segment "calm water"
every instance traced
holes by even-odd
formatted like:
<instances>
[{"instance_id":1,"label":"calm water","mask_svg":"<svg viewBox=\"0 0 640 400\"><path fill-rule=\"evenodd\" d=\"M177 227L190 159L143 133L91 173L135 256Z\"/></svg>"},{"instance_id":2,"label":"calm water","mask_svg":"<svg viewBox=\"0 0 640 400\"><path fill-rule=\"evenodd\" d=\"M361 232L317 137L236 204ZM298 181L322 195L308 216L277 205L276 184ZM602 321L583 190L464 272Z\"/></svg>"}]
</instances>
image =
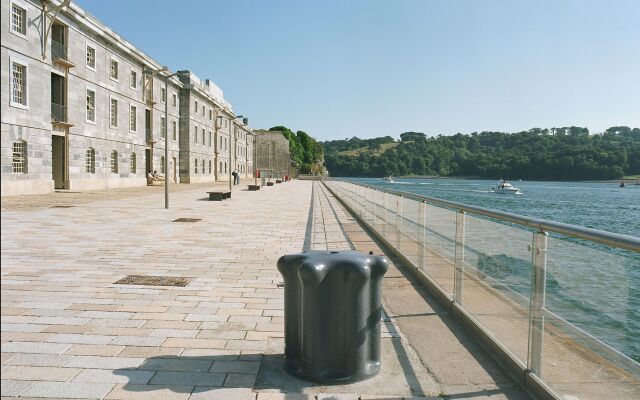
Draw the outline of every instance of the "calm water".
<instances>
[{"instance_id":1,"label":"calm water","mask_svg":"<svg viewBox=\"0 0 640 400\"><path fill-rule=\"evenodd\" d=\"M550 310L640 363L640 255L625 251L613 251L604 246L576 243L552 236L549 241L547 292L547 305ZM629 185L625 188L619 188L617 183L536 182L516 181L510 182L524 193L518 196L492 194L491 189L498 182L485 180L433 179L397 179L395 183L387 183L380 180L363 178L351 180L396 190L410 192L517 214L562 222L640 237L640 186ZM508 254L502 254L498 251L490 256L495 260L508 259L518 267L507 270L491 270L491 264L483 271L506 286L528 298L530 289L530 260L510 258Z\"/></svg>"}]
</instances>

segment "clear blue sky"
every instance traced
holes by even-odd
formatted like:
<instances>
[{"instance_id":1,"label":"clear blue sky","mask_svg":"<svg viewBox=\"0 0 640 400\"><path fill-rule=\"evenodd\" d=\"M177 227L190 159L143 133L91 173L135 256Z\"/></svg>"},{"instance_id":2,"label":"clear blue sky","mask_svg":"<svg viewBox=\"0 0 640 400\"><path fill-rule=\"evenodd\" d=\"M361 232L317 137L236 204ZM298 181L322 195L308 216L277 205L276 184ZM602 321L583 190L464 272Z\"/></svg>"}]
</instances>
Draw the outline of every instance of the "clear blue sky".
<instances>
[{"instance_id":1,"label":"clear blue sky","mask_svg":"<svg viewBox=\"0 0 640 400\"><path fill-rule=\"evenodd\" d=\"M200 77L213 79L223 90L237 113L249 116L252 127L265 129L278 124L307 132L321 140L390 135L396 137L403 131L421 131L430 135L489 130L516 131L534 127L585 126L595 132L616 124L640 127L640 1L636 0L439 0L382 1L378 0L324 0L320 1L280 0L181 0L129 1L74 0L147 54L174 71L188 68Z\"/></svg>"}]
</instances>

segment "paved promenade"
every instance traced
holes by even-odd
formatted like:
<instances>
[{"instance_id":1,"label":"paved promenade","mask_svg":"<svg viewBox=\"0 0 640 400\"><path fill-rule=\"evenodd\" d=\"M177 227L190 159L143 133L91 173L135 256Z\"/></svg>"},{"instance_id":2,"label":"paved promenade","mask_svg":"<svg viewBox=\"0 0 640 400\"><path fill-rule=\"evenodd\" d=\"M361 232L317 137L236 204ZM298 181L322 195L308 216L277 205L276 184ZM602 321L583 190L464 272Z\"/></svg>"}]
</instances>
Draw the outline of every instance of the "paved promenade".
<instances>
[{"instance_id":1,"label":"paved promenade","mask_svg":"<svg viewBox=\"0 0 640 400\"><path fill-rule=\"evenodd\" d=\"M79 201L61 204L72 208L50 208L45 199L32 199L29 208L3 201L2 224L2 370L2 397L101 399L337 399L430 398L517 399L526 398L464 334L449 328L394 266L388 273L385 286L385 309L390 310L383 323L383 369L380 375L367 381L350 385L323 387L289 377L283 370L283 291L275 262L281 255L311 249L380 250L318 182L295 181L253 192L237 189L226 202L206 202L205 186L179 187L171 196L171 210L163 210L163 191L135 190L111 197L105 193L96 194L97 202L77 193ZM437 346L448 346L445 357L425 358L425 332L411 322L413 312L424 320L423 310L430 310L431 337L444 333ZM187 286L150 286L114 284L117 280L132 274L191 278ZM196 219L192 222L171 222L180 218Z\"/></svg>"}]
</instances>

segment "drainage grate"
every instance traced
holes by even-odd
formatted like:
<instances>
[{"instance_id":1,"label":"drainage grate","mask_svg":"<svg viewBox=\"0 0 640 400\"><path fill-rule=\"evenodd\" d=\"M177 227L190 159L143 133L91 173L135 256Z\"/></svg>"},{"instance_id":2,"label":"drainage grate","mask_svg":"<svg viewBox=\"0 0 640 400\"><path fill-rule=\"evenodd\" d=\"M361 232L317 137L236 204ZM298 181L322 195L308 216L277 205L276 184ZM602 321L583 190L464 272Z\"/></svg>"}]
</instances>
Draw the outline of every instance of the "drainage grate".
<instances>
[{"instance_id":1,"label":"drainage grate","mask_svg":"<svg viewBox=\"0 0 640 400\"><path fill-rule=\"evenodd\" d=\"M56 205L54 206L49 207L52 208L71 208L76 206L66 205Z\"/></svg>"},{"instance_id":2,"label":"drainage grate","mask_svg":"<svg viewBox=\"0 0 640 400\"><path fill-rule=\"evenodd\" d=\"M113 283L115 284L136 285L159 286L177 286L184 287L190 283L191 278L181 277L153 276L133 275L129 275Z\"/></svg>"},{"instance_id":3,"label":"drainage grate","mask_svg":"<svg viewBox=\"0 0 640 400\"><path fill-rule=\"evenodd\" d=\"M187 222L191 223L201 221L201 219L193 218L179 218L172 221L173 222Z\"/></svg>"}]
</instances>

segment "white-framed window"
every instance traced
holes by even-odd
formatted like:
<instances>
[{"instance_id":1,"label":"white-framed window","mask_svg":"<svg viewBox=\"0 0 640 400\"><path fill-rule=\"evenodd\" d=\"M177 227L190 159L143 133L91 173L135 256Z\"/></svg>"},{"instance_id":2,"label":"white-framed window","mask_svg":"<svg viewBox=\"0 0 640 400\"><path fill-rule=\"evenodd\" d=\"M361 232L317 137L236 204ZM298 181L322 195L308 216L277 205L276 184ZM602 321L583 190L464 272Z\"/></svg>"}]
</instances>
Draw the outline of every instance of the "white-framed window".
<instances>
[{"instance_id":1,"label":"white-framed window","mask_svg":"<svg viewBox=\"0 0 640 400\"><path fill-rule=\"evenodd\" d=\"M194 173L197 174L198 172L198 159L195 159L195 166Z\"/></svg>"},{"instance_id":2,"label":"white-framed window","mask_svg":"<svg viewBox=\"0 0 640 400\"><path fill-rule=\"evenodd\" d=\"M87 68L94 71L96 70L96 48L88 44L86 44L86 68Z\"/></svg>"},{"instance_id":3,"label":"white-framed window","mask_svg":"<svg viewBox=\"0 0 640 400\"><path fill-rule=\"evenodd\" d=\"M177 140L177 123L174 119L174 121L172 121L172 139L175 143Z\"/></svg>"},{"instance_id":4,"label":"white-framed window","mask_svg":"<svg viewBox=\"0 0 640 400\"><path fill-rule=\"evenodd\" d=\"M161 103L164 103L166 100L166 89L163 87L161 87Z\"/></svg>"},{"instance_id":5,"label":"white-framed window","mask_svg":"<svg viewBox=\"0 0 640 400\"><path fill-rule=\"evenodd\" d=\"M160 122L161 124L161 130L160 128L161 133L161 137L162 139L166 139L166 121L164 116L161 116Z\"/></svg>"},{"instance_id":6,"label":"white-framed window","mask_svg":"<svg viewBox=\"0 0 640 400\"><path fill-rule=\"evenodd\" d=\"M177 107L177 95L178 94L174 93L172 95L172 105L173 107Z\"/></svg>"},{"instance_id":7,"label":"white-framed window","mask_svg":"<svg viewBox=\"0 0 640 400\"><path fill-rule=\"evenodd\" d=\"M163 174L165 174L165 158L166 157L162 156L160 158L160 172Z\"/></svg>"},{"instance_id":8,"label":"white-framed window","mask_svg":"<svg viewBox=\"0 0 640 400\"><path fill-rule=\"evenodd\" d=\"M86 122L93 123L95 124L96 120L95 101L95 91L91 89L87 88L86 91Z\"/></svg>"},{"instance_id":9,"label":"white-framed window","mask_svg":"<svg viewBox=\"0 0 640 400\"><path fill-rule=\"evenodd\" d=\"M111 98L110 99L110 127L113 128L117 128L118 126L118 103L117 99Z\"/></svg>"},{"instance_id":10,"label":"white-framed window","mask_svg":"<svg viewBox=\"0 0 640 400\"><path fill-rule=\"evenodd\" d=\"M137 72L132 70L130 73L130 88L135 89L137 89L138 81L138 79Z\"/></svg>"},{"instance_id":11,"label":"white-framed window","mask_svg":"<svg viewBox=\"0 0 640 400\"><path fill-rule=\"evenodd\" d=\"M11 32L15 33L21 36L26 36L26 27L27 23L26 10L12 3L11 6Z\"/></svg>"},{"instance_id":12,"label":"white-framed window","mask_svg":"<svg viewBox=\"0 0 640 400\"><path fill-rule=\"evenodd\" d=\"M197 114L198 110L198 103L199 102L195 101L194 113Z\"/></svg>"},{"instance_id":13,"label":"white-framed window","mask_svg":"<svg viewBox=\"0 0 640 400\"><path fill-rule=\"evenodd\" d=\"M205 137L205 130L203 127L201 132L202 136L202 145L204 146L206 144Z\"/></svg>"},{"instance_id":14,"label":"white-framed window","mask_svg":"<svg viewBox=\"0 0 640 400\"><path fill-rule=\"evenodd\" d=\"M194 127L194 143L197 144L198 144L198 131L197 127Z\"/></svg>"},{"instance_id":15,"label":"white-framed window","mask_svg":"<svg viewBox=\"0 0 640 400\"><path fill-rule=\"evenodd\" d=\"M117 81L118 81L119 77L119 63L116 59L112 58L111 57L110 64L110 79Z\"/></svg>"},{"instance_id":16,"label":"white-framed window","mask_svg":"<svg viewBox=\"0 0 640 400\"><path fill-rule=\"evenodd\" d=\"M137 157L135 152L131 154L130 159L130 173L135 174L137 169Z\"/></svg>"},{"instance_id":17,"label":"white-framed window","mask_svg":"<svg viewBox=\"0 0 640 400\"><path fill-rule=\"evenodd\" d=\"M94 174L95 172L95 149L91 148L90 148L86 150L86 156L85 160L86 164L86 172Z\"/></svg>"},{"instance_id":18,"label":"white-framed window","mask_svg":"<svg viewBox=\"0 0 640 400\"><path fill-rule=\"evenodd\" d=\"M25 140L20 140L13 143L12 172L15 173L27 173L27 144Z\"/></svg>"},{"instance_id":19,"label":"white-framed window","mask_svg":"<svg viewBox=\"0 0 640 400\"><path fill-rule=\"evenodd\" d=\"M111 172L114 173L118 173L118 153L116 150L112 150L114 151L111 151L110 163L111 167Z\"/></svg>"},{"instance_id":20,"label":"white-framed window","mask_svg":"<svg viewBox=\"0 0 640 400\"><path fill-rule=\"evenodd\" d=\"M208 146L211 147L212 147L212 133L210 130L208 133Z\"/></svg>"},{"instance_id":21,"label":"white-framed window","mask_svg":"<svg viewBox=\"0 0 640 400\"><path fill-rule=\"evenodd\" d=\"M10 101L10 105L22 108L28 108L28 84L27 77L28 69L26 64L11 60L11 77L10 88L11 92Z\"/></svg>"},{"instance_id":22,"label":"white-framed window","mask_svg":"<svg viewBox=\"0 0 640 400\"><path fill-rule=\"evenodd\" d=\"M134 134L137 130L137 110L136 106L131 105L130 108L130 116L129 120L130 124L130 132L134 132Z\"/></svg>"}]
</instances>

